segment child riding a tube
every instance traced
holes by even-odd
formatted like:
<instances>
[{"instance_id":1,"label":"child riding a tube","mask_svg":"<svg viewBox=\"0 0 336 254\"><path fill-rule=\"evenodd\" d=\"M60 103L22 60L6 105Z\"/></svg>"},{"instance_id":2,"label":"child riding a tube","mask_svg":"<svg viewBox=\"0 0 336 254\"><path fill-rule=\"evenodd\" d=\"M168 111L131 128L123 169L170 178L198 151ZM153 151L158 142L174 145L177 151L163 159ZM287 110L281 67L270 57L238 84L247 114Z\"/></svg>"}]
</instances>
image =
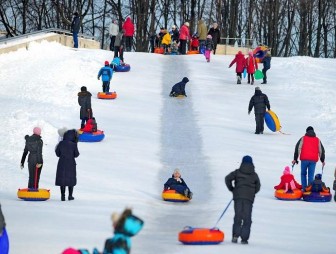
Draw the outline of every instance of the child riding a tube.
<instances>
[{"instance_id":1,"label":"child riding a tube","mask_svg":"<svg viewBox=\"0 0 336 254\"><path fill-rule=\"evenodd\" d=\"M288 166L286 166L281 177L281 182L276 186L274 186L274 189L279 190L285 190L285 192L290 191L292 191L296 189L301 189L302 187L294 178L290 171L290 167Z\"/></svg>"},{"instance_id":2,"label":"child riding a tube","mask_svg":"<svg viewBox=\"0 0 336 254\"><path fill-rule=\"evenodd\" d=\"M315 178L305 189L306 192L316 192L314 193L325 192L330 193L330 190L325 184L322 180L322 176L321 174L317 174L316 173Z\"/></svg>"},{"instance_id":3,"label":"child riding a tube","mask_svg":"<svg viewBox=\"0 0 336 254\"><path fill-rule=\"evenodd\" d=\"M174 190L178 193L183 195L191 199L193 194L181 176L180 170L176 168L173 173L171 179L170 177L164 185L164 190Z\"/></svg>"}]
</instances>

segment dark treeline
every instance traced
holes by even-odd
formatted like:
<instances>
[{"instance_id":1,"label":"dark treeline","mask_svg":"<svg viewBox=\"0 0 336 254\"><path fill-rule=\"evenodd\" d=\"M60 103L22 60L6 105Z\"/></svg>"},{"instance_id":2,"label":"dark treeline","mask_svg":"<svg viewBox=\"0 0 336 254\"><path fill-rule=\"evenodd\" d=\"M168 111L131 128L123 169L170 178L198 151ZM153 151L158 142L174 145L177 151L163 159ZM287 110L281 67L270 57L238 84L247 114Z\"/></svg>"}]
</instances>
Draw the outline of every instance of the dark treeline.
<instances>
[{"instance_id":1,"label":"dark treeline","mask_svg":"<svg viewBox=\"0 0 336 254\"><path fill-rule=\"evenodd\" d=\"M190 24L191 33L197 30L197 21L202 18L210 29L212 22L217 22L221 30L221 38L234 38L251 39L257 44L264 44L270 47L274 56L290 56L295 55L319 57L336 57L336 0L104 0L24 0L20 1L10 0L0 0L0 30L4 31L8 37L19 35L47 28L57 28L69 30L73 12L77 11L81 17L81 29L82 33L95 37L102 41L102 45L107 43L108 26L113 19L118 19L120 27L127 16L130 16L136 27L134 42L136 51L148 51L148 38L150 33L157 32L159 27L165 27L170 30L173 23L179 27L187 20ZM223 40L223 42L235 43L235 39L227 40Z\"/></svg>"}]
</instances>

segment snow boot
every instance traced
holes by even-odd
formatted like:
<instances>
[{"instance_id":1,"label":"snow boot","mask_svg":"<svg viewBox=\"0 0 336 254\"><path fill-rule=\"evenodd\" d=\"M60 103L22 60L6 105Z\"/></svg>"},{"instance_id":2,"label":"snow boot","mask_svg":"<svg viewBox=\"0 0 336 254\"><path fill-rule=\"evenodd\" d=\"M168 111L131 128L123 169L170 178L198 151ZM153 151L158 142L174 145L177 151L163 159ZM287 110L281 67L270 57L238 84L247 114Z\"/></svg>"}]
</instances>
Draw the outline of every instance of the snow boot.
<instances>
[{"instance_id":1,"label":"snow boot","mask_svg":"<svg viewBox=\"0 0 336 254\"><path fill-rule=\"evenodd\" d=\"M238 241L238 237L237 236L233 236L232 241L232 243L237 243Z\"/></svg>"},{"instance_id":2,"label":"snow boot","mask_svg":"<svg viewBox=\"0 0 336 254\"><path fill-rule=\"evenodd\" d=\"M248 244L248 241L246 240L241 240L241 244Z\"/></svg>"},{"instance_id":3,"label":"snow boot","mask_svg":"<svg viewBox=\"0 0 336 254\"><path fill-rule=\"evenodd\" d=\"M73 196L73 186L69 186L68 189L69 189L69 193L68 200L70 201L75 199Z\"/></svg>"},{"instance_id":4,"label":"snow boot","mask_svg":"<svg viewBox=\"0 0 336 254\"><path fill-rule=\"evenodd\" d=\"M65 201L65 186L60 186L61 192L61 201Z\"/></svg>"}]
</instances>

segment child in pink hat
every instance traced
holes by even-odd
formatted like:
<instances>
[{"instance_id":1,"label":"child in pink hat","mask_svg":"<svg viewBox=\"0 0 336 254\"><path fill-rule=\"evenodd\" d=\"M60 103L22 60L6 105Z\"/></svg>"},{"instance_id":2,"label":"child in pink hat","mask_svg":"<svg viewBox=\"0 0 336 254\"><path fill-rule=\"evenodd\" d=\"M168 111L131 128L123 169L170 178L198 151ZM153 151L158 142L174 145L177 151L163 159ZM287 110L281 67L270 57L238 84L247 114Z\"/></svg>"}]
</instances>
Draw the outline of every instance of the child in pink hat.
<instances>
[{"instance_id":1,"label":"child in pink hat","mask_svg":"<svg viewBox=\"0 0 336 254\"><path fill-rule=\"evenodd\" d=\"M281 177L281 181L278 186L274 186L274 189L279 190L284 189L286 192L290 190L301 189L302 187L294 178L290 171L290 167L288 166L286 166Z\"/></svg>"}]
</instances>

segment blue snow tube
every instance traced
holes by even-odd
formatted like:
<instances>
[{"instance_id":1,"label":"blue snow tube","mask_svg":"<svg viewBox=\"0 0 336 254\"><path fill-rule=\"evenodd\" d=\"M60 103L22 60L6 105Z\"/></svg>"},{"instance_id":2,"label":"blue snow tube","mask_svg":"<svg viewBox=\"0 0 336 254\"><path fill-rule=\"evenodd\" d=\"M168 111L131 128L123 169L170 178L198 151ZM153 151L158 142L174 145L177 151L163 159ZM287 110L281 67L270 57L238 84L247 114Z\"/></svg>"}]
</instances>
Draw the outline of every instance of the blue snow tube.
<instances>
[{"instance_id":1,"label":"blue snow tube","mask_svg":"<svg viewBox=\"0 0 336 254\"><path fill-rule=\"evenodd\" d=\"M263 59L265 57L266 53L266 51L260 50L256 51L256 53L254 55L254 57L261 59Z\"/></svg>"},{"instance_id":2,"label":"blue snow tube","mask_svg":"<svg viewBox=\"0 0 336 254\"><path fill-rule=\"evenodd\" d=\"M323 192L304 192L303 195L303 200L309 202L330 202L332 198L332 194L331 193Z\"/></svg>"},{"instance_id":3,"label":"blue snow tube","mask_svg":"<svg viewBox=\"0 0 336 254\"><path fill-rule=\"evenodd\" d=\"M0 238L0 253L3 254L8 254L9 252L9 241L7 233L5 228L4 227L2 234L2 236Z\"/></svg>"},{"instance_id":4,"label":"blue snow tube","mask_svg":"<svg viewBox=\"0 0 336 254\"><path fill-rule=\"evenodd\" d=\"M103 140L105 136L103 131L99 130L96 131L98 132L89 133L85 132L81 132L80 130L78 131L79 137L79 141L82 142L99 142Z\"/></svg>"},{"instance_id":5,"label":"blue snow tube","mask_svg":"<svg viewBox=\"0 0 336 254\"><path fill-rule=\"evenodd\" d=\"M130 66L129 64L125 64L123 65L119 65L114 67L114 70L117 72L126 72L130 71Z\"/></svg>"},{"instance_id":6,"label":"blue snow tube","mask_svg":"<svg viewBox=\"0 0 336 254\"><path fill-rule=\"evenodd\" d=\"M267 126L271 131L275 132L280 130L281 128L279 120L277 116L273 111L269 110L270 111L265 112L265 121Z\"/></svg>"}]
</instances>

